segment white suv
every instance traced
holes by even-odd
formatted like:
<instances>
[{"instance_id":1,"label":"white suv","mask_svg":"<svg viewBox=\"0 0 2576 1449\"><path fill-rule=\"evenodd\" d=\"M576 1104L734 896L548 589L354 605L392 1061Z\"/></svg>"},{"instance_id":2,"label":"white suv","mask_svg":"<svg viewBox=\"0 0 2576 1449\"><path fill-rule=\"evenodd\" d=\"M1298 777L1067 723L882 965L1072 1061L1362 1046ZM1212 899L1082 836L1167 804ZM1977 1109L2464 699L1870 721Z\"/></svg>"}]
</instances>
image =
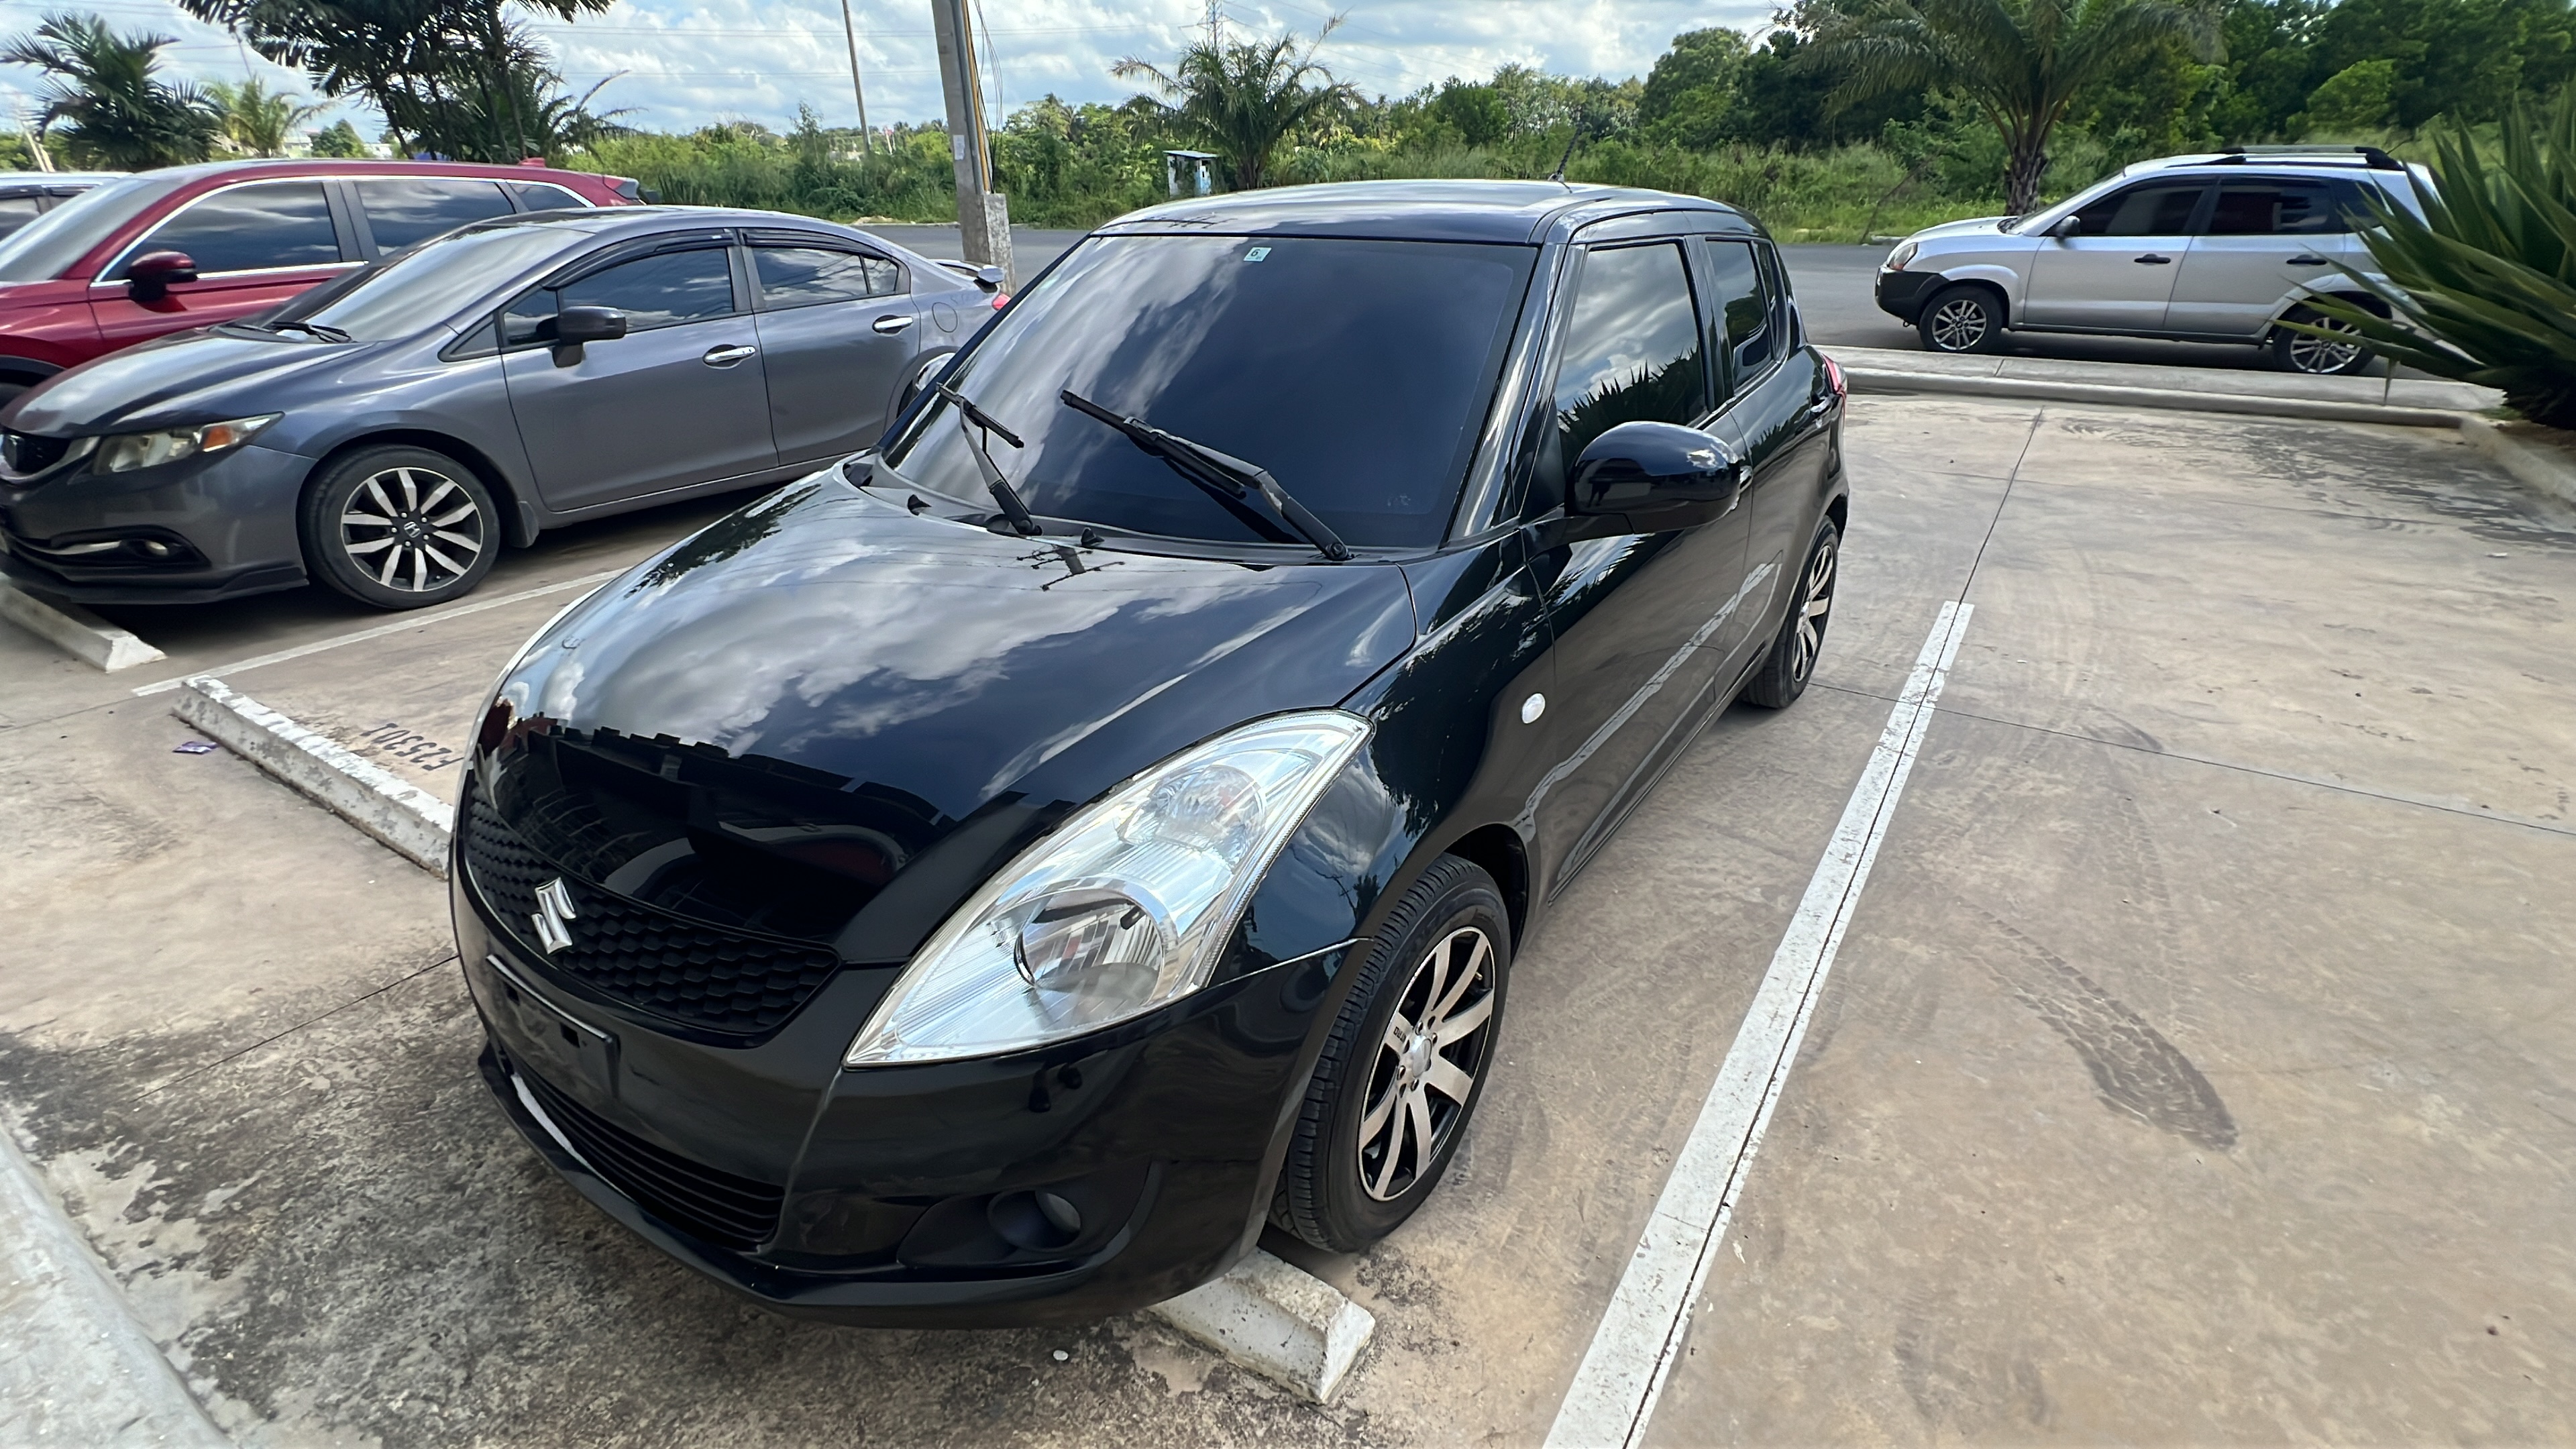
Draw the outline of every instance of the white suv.
<instances>
[{"instance_id":1,"label":"white suv","mask_svg":"<svg viewBox=\"0 0 2576 1449\"><path fill-rule=\"evenodd\" d=\"M2319 375L2359 371L2371 359L2361 347L2279 327L2280 321L2325 322L2303 301L2321 293L2376 304L2332 264L2370 272L2370 258L2354 227L2368 218L2364 187L2409 210L2419 209L2409 176L2431 185L2430 175L2371 148L2321 150L2252 148L2139 163L2055 206L2026 217L1969 219L1923 230L1896 246L1881 267L1876 294L1881 309L1917 327L1927 350L1981 353L1999 348L2005 330L2126 335L2265 346L2282 369Z\"/></svg>"}]
</instances>

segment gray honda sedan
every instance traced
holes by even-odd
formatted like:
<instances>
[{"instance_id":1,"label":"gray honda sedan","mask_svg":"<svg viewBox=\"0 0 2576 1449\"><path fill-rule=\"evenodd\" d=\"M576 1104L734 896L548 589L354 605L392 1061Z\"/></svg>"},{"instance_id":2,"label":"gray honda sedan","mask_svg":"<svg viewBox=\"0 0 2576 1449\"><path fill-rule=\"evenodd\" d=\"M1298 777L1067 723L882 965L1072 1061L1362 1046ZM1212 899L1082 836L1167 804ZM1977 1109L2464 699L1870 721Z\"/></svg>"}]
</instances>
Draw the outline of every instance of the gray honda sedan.
<instances>
[{"instance_id":1,"label":"gray honda sedan","mask_svg":"<svg viewBox=\"0 0 2576 1449\"><path fill-rule=\"evenodd\" d=\"M792 477L872 443L909 391L1001 301L999 272L971 275L832 224L779 214L688 208L626 208L513 215L452 232L317 289L264 316L163 339L62 372L0 411L0 568L23 585L80 602L192 602L288 588L314 580L388 610L438 604L473 589L504 545L525 546L545 527Z\"/></svg>"}]
</instances>

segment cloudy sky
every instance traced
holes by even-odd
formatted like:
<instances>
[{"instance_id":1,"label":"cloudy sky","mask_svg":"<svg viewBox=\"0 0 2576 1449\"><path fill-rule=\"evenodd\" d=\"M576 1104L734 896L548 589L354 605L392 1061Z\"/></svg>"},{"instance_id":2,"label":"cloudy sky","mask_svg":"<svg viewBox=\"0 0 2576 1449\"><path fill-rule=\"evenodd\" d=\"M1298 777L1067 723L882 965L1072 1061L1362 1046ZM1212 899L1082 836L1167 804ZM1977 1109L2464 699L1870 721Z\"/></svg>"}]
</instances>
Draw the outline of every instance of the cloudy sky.
<instances>
[{"instance_id":1,"label":"cloudy sky","mask_svg":"<svg viewBox=\"0 0 2576 1449\"><path fill-rule=\"evenodd\" d=\"M781 125L809 100L829 125L855 122L838 0L620 0L602 16L538 27L557 48L560 66L577 89L616 74L597 104L633 109L628 121L653 130L681 130L736 117ZM1335 72L1372 93L1398 94L1452 75L1477 78L1508 62L1614 78L1643 74L1675 33L1716 23L1750 30L1768 21L1770 0L1358 0L1323 53ZM999 95L1005 111L1051 91L1071 101L1117 101L1134 90L1106 73L1114 60L1133 54L1162 64L1206 17L1206 0L971 0L980 8ZM941 114L927 0L852 0L871 121L928 120ZM204 80L237 80L248 70L274 85L305 89L302 78L247 56L223 31L188 20L167 0L62 0L58 8L101 13L123 28L151 28L181 41L167 56L175 69ZM1227 25L1269 33L1285 26L1309 32L1328 15L1328 0L1223 0ZM0 0L0 35L16 35L56 5L30 0ZM0 67L0 99L23 111L35 77L21 67ZM372 135L373 117L354 117Z\"/></svg>"}]
</instances>

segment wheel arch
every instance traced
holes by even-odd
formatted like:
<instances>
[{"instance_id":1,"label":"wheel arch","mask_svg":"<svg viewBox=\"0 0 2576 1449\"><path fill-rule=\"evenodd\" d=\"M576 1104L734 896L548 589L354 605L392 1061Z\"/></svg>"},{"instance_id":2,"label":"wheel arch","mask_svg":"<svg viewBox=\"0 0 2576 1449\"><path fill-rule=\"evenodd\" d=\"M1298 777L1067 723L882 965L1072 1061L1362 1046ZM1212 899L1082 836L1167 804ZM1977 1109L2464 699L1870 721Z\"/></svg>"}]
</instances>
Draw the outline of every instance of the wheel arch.
<instances>
[{"instance_id":1,"label":"wheel arch","mask_svg":"<svg viewBox=\"0 0 2576 1449\"><path fill-rule=\"evenodd\" d=\"M1477 828L1447 845L1440 853L1459 857L1480 867L1494 880L1505 902L1515 955L1526 935L1528 920L1528 865L1525 845L1518 833L1503 824L1492 824Z\"/></svg>"},{"instance_id":2,"label":"wheel arch","mask_svg":"<svg viewBox=\"0 0 2576 1449\"><path fill-rule=\"evenodd\" d=\"M467 466L493 495L502 515L504 546L523 548L533 543L539 528L534 502L508 476L485 451L450 434L420 428L392 428L368 431L333 444L308 470L302 488L306 497L332 467L355 452L377 446L412 446L444 454Z\"/></svg>"}]
</instances>

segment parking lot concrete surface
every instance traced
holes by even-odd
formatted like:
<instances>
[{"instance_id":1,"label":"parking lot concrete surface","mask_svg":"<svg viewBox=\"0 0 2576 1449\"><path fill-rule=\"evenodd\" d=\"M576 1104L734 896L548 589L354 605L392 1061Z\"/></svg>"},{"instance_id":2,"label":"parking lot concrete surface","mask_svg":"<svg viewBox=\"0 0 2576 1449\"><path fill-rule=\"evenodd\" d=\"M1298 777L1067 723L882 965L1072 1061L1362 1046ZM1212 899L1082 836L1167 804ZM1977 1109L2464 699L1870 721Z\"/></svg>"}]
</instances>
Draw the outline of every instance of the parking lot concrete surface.
<instances>
[{"instance_id":1,"label":"parking lot concrete surface","mask_svg":"<svg viewBox=\"0 0 2576 1449\"><path fill-rule=\"evenodd\" d=\"M1331 1406L1305 1405L1140 1316L1072 1330L889 1333L793 1323L740 1304L624 1234L548 1175L486 1099L438 882L229 755L181 756L166 702L0 632L1 1095L18 1136L215 1420L244 1443L1307 1443L1534 1443L1545 1435L1765 970L1944 600L1975 606L1954 669L1645 1437L1649 1442L2576 1439L2576 1025L2564 943L2576 935L2576 722L2565 707L2576 648L2576 516L2521 491L2445 431L1875 395L1854 401L1847 439L1854 521L1838 608L1814 687L1788 712L1733 709L1706 732L1522 948L1498 1068L1447 1181L1412 1224L1359 1258L1267 1242L1377 1314L1377 1341ZM567 591L227 674L266 704L458 740L491 673ZM384 622L290 595L136 630L172 654L172 677ZM634 561L705 518L640 515L512 557L484 588L495 598Z\"/></svg>"}]
</instances>

